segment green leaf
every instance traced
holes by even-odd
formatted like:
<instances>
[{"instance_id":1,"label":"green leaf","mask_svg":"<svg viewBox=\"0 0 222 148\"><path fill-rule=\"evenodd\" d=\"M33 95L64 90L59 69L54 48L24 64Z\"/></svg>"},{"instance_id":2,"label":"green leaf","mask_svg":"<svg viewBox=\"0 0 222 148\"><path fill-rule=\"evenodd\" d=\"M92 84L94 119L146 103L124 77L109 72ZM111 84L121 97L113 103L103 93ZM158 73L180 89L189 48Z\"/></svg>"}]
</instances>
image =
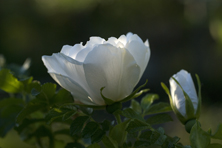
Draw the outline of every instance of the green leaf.
<instances>
[{"instance_id":1,"label":"green leaf","mask_svg":"<svg viewBox=\"0 0 222 148\"><path fill-rule=\"evenodd\" d=\"M96 144L92 144L87 147L88 148L101 148L99 144L95 143Z\"/></svg>"},{"instance_id":2,"label":"green leaf","mask_svg":"<svg viewBox=\"0 0 222 148\"><path fill-rule=\"evenodd\" d=\"M53 99L53 103L60 104L69 103L73 103L74 102L73 97L70 92L64 89L60 89L56 95L55 95Z\"/></svg>"},{"instance_id":3,"label":"green leaf","mask_svg":"<svg viewBox=\"0 0 222 148\"><path fill-rule=\"evenodd\" d=\"M151 106L150 107L145 114L146 115L154 114L167 112L172 111L172 109L170 105L170 104L162 102L155 104Z\"/></svg>"},{"instance_id":4,"label":"green leaf","mask_svg":"<svg viewBox=\"0 0 222 148\"><path fill-rule=\"evenodd\" d=\"M10 71L11 70L5 69L1 69L0 72L0 89L4 90L5 92L12 93L17 93L22 92L22 91L24 87L22 82L18 81L18 79L13 76Z\"/></svg>"},{"instance_id":5,"label":"green leaf","mask_svg":"<svg viewBox=\"0 0 222 148\"><path fill-rule=\"evenodd\" d=\"M45 118L45 119L47 123L47 124L51 124L54 120L58 118L62 118L63 120L67 120L69 118L73 115L77 113L77 109L73 108L75 109L66 108L65 107L61 108L54 108L48 112Z\"/></svg>"},{"instance_id":6,"label":"green leaf","mask_svg":"<svg viewBox=\"0 0 222 148\"><path fill-rule=\"evenodd\" d=\"M210 135L206 132L202 130L198 122L198 120L194 125L191 130L190 137L190 141L192 148L207 148L207 147L210 143Z\"/></svg>"},{"instance_id":7,"label":"green leaf","mask_svg":"<svg viewBox=\"0 0 222 148\"><path fill-rule=\"evenodd\" d=\"M218 139L222 140L222 124L220 123L217 128L216 132L211 136L213 139Z\"/></svg>"},{"instance_id":8,"label":"green leaf","mask_svg":"<svg viewBox=\"0 0 222 148\"><path fill-rule=\"evenodd\" d=\"M56 84L50 83L46 83L44 84L43 84L41 88L42 88L40 93L36 96L38 100L42 100L41 101L46 103L49 104L54 102L53 97L55 95L56 89Z\"/></svg>"},{"instance_id":9,"label":"green leaf","mask_svg":"<svg viewBox=\"0 0 222 148\"><path fill-rule=\"evenodd\" d=\"M153 131L144 131L146 132L142 132L139 138L142 140L145 140L150 139L151 135L152 137Z\"/></svg>"},{"instance_id":10,"label":"green leaf","mask_svg":"<svg viewBox=\"0 0 222 148\"><path fill-rule=\"evenodd\" d=\"M107 133L99 128L97 131L96 129L96 131L91 137L91 143L96 143L100 142L103 137L103 136Z\"/></svg>"},{"instance_id":11,"label":"green leaf","mask_svg":"<svg viewBox=\"0 0 222 148\"><path fill-rule=\"evenodd\" d=\"M139 103L140 102L135 101L137 100L132 99L131 101L131 105L130 108L131 108L136 112L139 114L143 113L142 112L142 109Z\"/></svg>"},{"instance_id":12,"label":"green leaf","mask_svg":"<svg viewBox=\"0 0 222 148\"><path fill-rule=\"evenodd\" d=\"M16 118L16 122L19 123L21 123L23 119L30 115L31 114L35 112L44 108L45 108L45 106L41 104L33 104L32 103L28 104L25 108L23 108Z\"/></svg>"},{"instance_id":13,"label":"green leaf","mask_svg":"<svg viewBox=\"0 0 222 148\"><path fill-rule=\"evenodd\" d=\"M38 122L45 122L44 118L36 119L27 119L27 118L23 120L22 124L21 124L18 126L14 128L20 135L22 133L24 129L26 129L30 130L29 127L29 126Z\"/></svg>"},{"instance_id":14,"label":"green leaf","mask_svg":"<svg viewBox=\"0 0 222 148\"><path fill-rule=\"evenodd\" d=\"M83 127L86 121L87 122L89 120L89 116L80 116L78 117L74 120L73 121L70 126L70 134L73 136L78 133L81 132Z\"/></svg>"},{"instance_id":15,"label":"green leaf","mask_svg":"<svg viewBox=\"0 0 222 148\"><path fill-rule=\"evenodd\" d=\"M148 119L145 121L151 125L159 124L168 122L173 121L173 120L170 115L165 113L166 114L158 114L148 118Z\"/></svg>"},{"instance_id":16,"label":"green leaf","mask_svg":"<svg viewBox=\"0 0 222 148\"><path fill-rule=\"evenodd\" d=\"M146 131L142 133L141 134L139 138L142 140L150 141L149 142L150 146L151 145L153 144L158 145L160 146L164 144L167 138L166 134L165 136L164 134L164 130L162 128L158 128L157 131Z\"/></svg>"},{"instance_id":17,"label":"green leaf","mask_svg":"<svg viewBox=\"0 0 222 148\"><path fill-rule=\"evenodd\" d=\"M212 143L214 144L210 144L206 147L209 148L222 148L222 145L217 143Z\"/></svg>"},{"instance_id":18,"label":"green leaf","mask_svg":"<svg viewBox=\"0 0 222 148\"><path fill-rule=\"evenodd\" d=\"M126 131L126 127L127 128L130 121L131 120L128 120L123 122L119 124L118 124L112 128L109 134L110 137L114 140L120 145L121 145L125 142L127 133Z\"/></svg>"},{"instance_id":19,"label":"green leaf","mask_svg":"<svg viewBox=\"0 0 222 148\"><path fill-rule=\"evenodd\" d=\"M85 138L90 138L96 131L97 129L98 131L99 125L95 122L90 121L90 122L87 123L82 132L82 137Z\"/></svg>"},{"instance_id":20,"label":"green leaf","mask_svg":"<svg viewBox=\"0 0 222 148\"><path fill-rule=\"evenodd\" d=\"M108 131L111 125L111 122L109 120L105 120L101 123L100 124L101 126L104 131Z\"/></svg>"},{"instance_id":21,"label":"green leaf","mask_svg":"<svg viewBox=\"0 0 222 148\"><path fill-rule=\"evenodd\" d=\"M83 144L77 143L69 143L64 147L67 148L85 148L85 146L81 145Z\"/></svg>"},{"instance_id":22,"label":"green leaf","mask_svg":"<svg viewBox=\"0 0 222 148\"><path fill-rule=\"evenodd\" d=\"M159 96L156 94L148 94L142 98L141 102L141 106L144 111L144 113L147 112L147 111L151 105L155 100L159 99Z\"/></svg>"},{"instance_id":23,"label":"green leaf","mask_svg":"<svg viewBox=\"0 0 222 148\"><path fill-rule=\"evenodd\" d=\"M9 105L7 106L6 106L0 109L0 137L4 137L15 125L16 123L15 124L15 119L18 114L22 109L23 108L19 105Z\"/></svg>"},{"instance_id":24,"label":"green leaf","mask_svg":"<svg viewBox=\"0 0 222 148\"><path fill-rule=\"evenodd\" d=\"M140 131L147 129L152 129L152 127L148 124L145 122L141 121L137 119L134 119L133 121L132 119L128 126L126 130L127 132L132 133Z\"/></svg>"},{"instance_id":25,"label":"green leaf","mask_svg":"<svg viewBox=\"0 0 222 148\"><path fill-rule=\"evenodd\" d=\"M27 88L26 92L27 90L27 93L30 93L34 96L38 95L40 92L42 88L40 87L42 87L40 82L38 81L32 81L32 82L28 84Z\"/></svg>"},{"instance_id":26,"label":"green leaf","mask_svg":"<svg viewBox=\"0 0 222 148\"><path fill-rule=\"evenodd\" d=\"M134 147L136 148L140 148L140 147L144 148L145 147L149 147L151 145L149 141L138 140L136 141L135 142Z\"/></svg>"},{"instance_id":27,"label":"green leaf","mask_svg":"<svg viewBox=\"0 0 222 148\"><path fill-rule=\"evenodd\" d=\"M102 140L102 141L106 148L118 148L118 143L115 141L110 137L104 136Z\"/></svg>"},{"instance_id":28,"label":"green leaf","mask_svg":"<svg viewBox=\"0 0 222 148\"><path fill-rule=\"evenodd\" d=\"M121 115L126 117L130 119L137 119L143 121L145 121L142 116L135 112L134 110L130 108L127 108L122 111L121 112L120 110L116 112L119 113Z\"/></svg>"},{"instance_id":29,"label":"green leaf","mask_svg":"<svg viewBox=\"0 0 222 148\"><path fill-rule=\"evenodd\" d=\"M64 121L69 119L74 116L77 112L77 110L71 110L73 111L69 111L64 114L63 115L62 120Z\"/></svg>"},{"instance_id":30,"label":"green leaf","mask_svg":"<svg viewBox=\"0 0 222 148\"><path fill-rule=\"evenodd\" d=\"M0 109L6 106L15 105L24 105L25 103L23 99L17 98L8 98L0 100Z\"/></svg>"}]
</instances>

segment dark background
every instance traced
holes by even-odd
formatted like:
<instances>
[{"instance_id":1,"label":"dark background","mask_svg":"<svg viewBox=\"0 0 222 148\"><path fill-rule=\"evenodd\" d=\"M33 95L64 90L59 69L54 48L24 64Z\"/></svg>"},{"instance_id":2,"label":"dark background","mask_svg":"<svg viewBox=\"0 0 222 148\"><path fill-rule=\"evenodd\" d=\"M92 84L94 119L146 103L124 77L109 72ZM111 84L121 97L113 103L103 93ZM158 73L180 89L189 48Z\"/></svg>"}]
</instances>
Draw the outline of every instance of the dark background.
<instances>
[{"instance_id":1,"label":"dark background","mask_svg":"<svg viewBox=\"0 0 222 148\"><path fill-rule=\"evenodd\" d=\"M112 36L117 37L128 32L132 32L137 34L144 40L149 39L151 50L151 57L147 68L140 83L144 83L147 78L149 81L147 87L151 88L152 92L159 93L164 101L167 97L160 86L160 82L168 83L168 79L175 73L182 69L189 71L193 76L196 72L202 81L204 98L203 103L216 103L221 102L222 78L222 0L154 0L0 0L0 54L4 55L8 63L15 63L22 64L28 56L32 59L31 74L35 79L43 81L53 81L48 74L41 60L41 55L50 55L61 50L61 47L66 44L73 45L81 42L86 43L90 36L99 36L106 39Z\"/></svg>"},{"instance_id":2,"label":"dark background","mask_svg":"<svg viewBox=\"0 0 222 148\"><path fill-rule=\"evenodd\" d=\"M161 101L168 101L168 97L160 86L160 82L168 83L169 78L180 70L184 69L191 73L196 85L195 73L199 74L202 84L203 106L202 121L211 121L211 117L217 114L214 120L221 119L221 110L215 107L221 105L222 75L222 0L0 0L0 54L3 54L8 63L13 63L22 64L26 58L32 58L31 73L35 80L40 80L42 83L50 81L54 82L47 72L41 60L41 55L49 55L60 51L64 44L73 45L81 42L86 43L90 36L99 36L106 39L112 36L117 37L128 32L132 32L137 34L144 40L149 39L151 50L151 57L147 68L138 86L144 83L147 78L149 81L147 86L154 93L159 93ZM172 123L167 131L176 131L176 136L184 135L183 127L179 122L175 127ZM209 112L208 106L214 106ZM210 117L205 119L203 115ZM178 134L179 130L183 133Z\"/></svg>"}]
</instances>

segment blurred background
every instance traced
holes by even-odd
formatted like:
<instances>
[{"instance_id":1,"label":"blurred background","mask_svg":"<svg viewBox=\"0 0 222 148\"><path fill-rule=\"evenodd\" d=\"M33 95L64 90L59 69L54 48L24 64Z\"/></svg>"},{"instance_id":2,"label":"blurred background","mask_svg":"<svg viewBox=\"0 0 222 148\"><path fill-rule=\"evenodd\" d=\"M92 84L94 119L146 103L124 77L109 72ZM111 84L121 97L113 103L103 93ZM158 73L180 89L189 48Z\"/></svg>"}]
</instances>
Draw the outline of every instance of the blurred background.
<instances>
[{"instance_id":1,"label":"blurred background","mask_svg":"<svg viewBox=\"0 0 222 148\"><path fill-rule=\"evenodd\" d=\"M37 80L43 82L50 81L54 82L48 74L41 60L41 55L50 55L53 53L59 52L64 44L72 45L82 42L85 44L89 39L90 36L99 36L106 39L112 36L117 37L128 32L136 33L144 40L149 39L151 51L151 57L147 68L139 85L144 83L147 78L149 81L147 86L154 93L159 93L161 101L168 101L168 97L160 86L160 81L168 85L169 78L180 70L185 69L191 73L196 84L194 73L198 74L202 82L203 102L203 114L210 116L204 122L211 126L211 124L218 124L218 120L222 121L220 114L222 82L222 0L133 0L0 0L0 54L4 55L8 63L13 63L22 64L26 58L31 58L32 62L30 73ZM169 134L180 136L184 135L184 128L178 129L180 125L175 118L174 124L178 124L177 128L170 128ZM13 133L8 135L5 139L0 139L0 147L4 148L3 143L8 143L7 139L17 136ZM184 144L189 144L185 138L181 139ZM204 115L201 120L205 119Z\"/></svg>"}]
</instances>

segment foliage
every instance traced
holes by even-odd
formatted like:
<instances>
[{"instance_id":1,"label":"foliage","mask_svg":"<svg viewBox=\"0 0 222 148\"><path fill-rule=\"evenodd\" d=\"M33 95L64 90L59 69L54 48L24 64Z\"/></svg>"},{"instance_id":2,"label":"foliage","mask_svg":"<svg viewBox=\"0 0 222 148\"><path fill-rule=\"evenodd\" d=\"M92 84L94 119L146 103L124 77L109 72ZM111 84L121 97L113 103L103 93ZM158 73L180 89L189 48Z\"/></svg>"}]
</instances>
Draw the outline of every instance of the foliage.
<instances>
[{"instance_id":1,"label":"foliage","mask_svg":"<svg viewBox=\"0 0 222 148\"><path fill-rule=\"evenodd\" d=\"M66 90L57 88L56 84L50 83L42 84L31 77L27 77L24 79L19 79L13 72L8 69L2 68L0 71L0 89L9 94L8 97L0 98L0 137L4 137L10 130L14 128L20 136L22 140L30 144L34 144L41 148L45 147L54 148L61 139L58 139L58 135L65 135L71 138L71 142L64 140L62 142L65 148L77 147L80 148L99 148L103 147L112 148L140 148L151 147L174 148L215 148L220 148L222 145L215 143L211 143L211 139L215 139L222 140L222 124L218 125L218 130L212 134L210 130L205 132L201 127L197 119L191 129L190 136L190 146L184 146L179 142L180 138L176 136L175 137L171 137L166 134L164 129L161 127L156 128L155 125L173 121L173 120L168 112L172 111L170 104L162 102L154 103L160 97L156 94L149 93L144 96L140 102L134 99L136 97L142 94L143 91L138 92L133 92L134 98L132 95L130 107L122 109L122 105L117 104L119 106L115 108L115 104L113 106L115 109L110 112L112 114L116 117L116 121L103 120L102 122L98 122L93 119L93 108L76 105L73 101L72 95ZM58 124L61 126L56 126Z\"/></svg>"}]
</instances>

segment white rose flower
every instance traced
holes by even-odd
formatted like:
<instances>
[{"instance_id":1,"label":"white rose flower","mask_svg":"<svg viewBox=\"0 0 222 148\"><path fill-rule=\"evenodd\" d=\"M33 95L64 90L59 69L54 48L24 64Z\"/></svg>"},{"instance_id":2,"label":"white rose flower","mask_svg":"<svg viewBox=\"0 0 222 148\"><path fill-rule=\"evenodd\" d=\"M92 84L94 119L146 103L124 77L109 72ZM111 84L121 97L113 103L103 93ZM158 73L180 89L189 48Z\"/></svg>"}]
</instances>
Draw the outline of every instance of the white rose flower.
<instances>
[{"instance_id":1,"label":"white rose flower","mask_svg":"<svg viewBox=\"0 0 222 148\"><path fill-rule=\"evenodd\" d=\"M178 85L172 77L176 79L179 83L185 92L186 92L190 99L194 108L195 113L196 113L198 105L198 99L196 91L191 75L187 71L183 70L181 70L176 74L171 77L169 81L170 83L170 89L172 100L172 102L174 105L183 116L185 117L187 116L186 111L186 100L183 92L179 85Z\"/></svg>"},{"instance_id":2,"label":"white rose flower","mask_svg":"<svg viewBox=\"0 0 222 148\"><path fill-rule=\"evenodd\" d=\"M65 89L71 92L75 100L80 103L87 105L99 106L106 105L100 93L100 88L105 87L102 94L106 97L116 102L121 100L130 95L136 85L139 81L147 66L150 56L150 50L148 40L144 43L139 36L135 34L129 33L126 35L121 35L118 39L114 37L110 37L107 41L102 38L98 37L90 37L90 39L84 46L82 43L73 45L75 46L64 45L60 53L55 53L51 56L42 56L42 60L47 68L49 73L55 81Z\"/></svg>"}]
</instances>

